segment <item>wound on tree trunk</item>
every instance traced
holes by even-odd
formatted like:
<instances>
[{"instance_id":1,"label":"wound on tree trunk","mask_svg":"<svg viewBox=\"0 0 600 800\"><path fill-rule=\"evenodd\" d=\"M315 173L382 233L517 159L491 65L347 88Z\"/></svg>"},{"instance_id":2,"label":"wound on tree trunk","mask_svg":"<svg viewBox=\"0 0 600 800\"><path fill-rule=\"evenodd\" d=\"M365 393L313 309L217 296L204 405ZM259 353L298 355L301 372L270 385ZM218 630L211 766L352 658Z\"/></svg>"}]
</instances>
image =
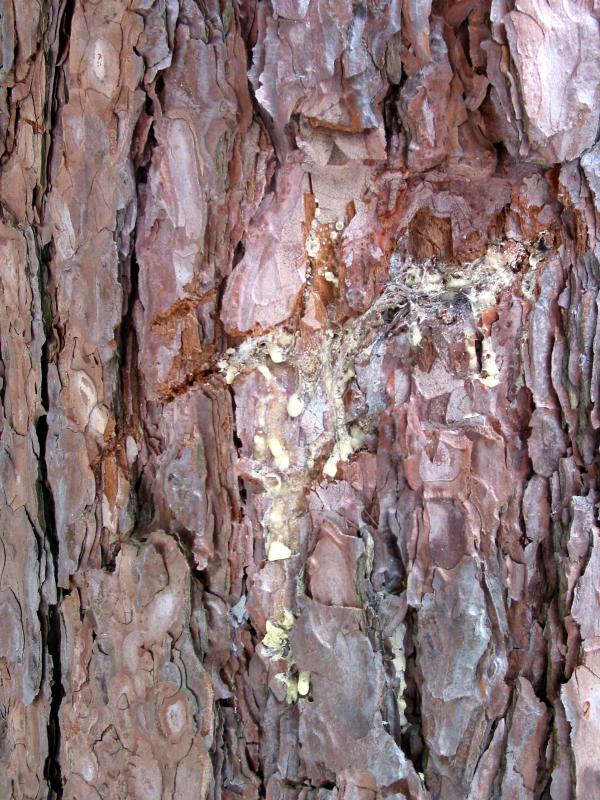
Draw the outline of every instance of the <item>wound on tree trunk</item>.
<instances>
[{"instance_id":1,"label":"wound on tree trunk","mask_svg":"<svg viewBox=\"0 0 600 800\"><path fill-rule=\"evenodd\" d=\"M600 143L600 10L589 0L1 0L0 10L0 800L599 800L600 796L600 435Z\"/></svg>"}]
</instances>

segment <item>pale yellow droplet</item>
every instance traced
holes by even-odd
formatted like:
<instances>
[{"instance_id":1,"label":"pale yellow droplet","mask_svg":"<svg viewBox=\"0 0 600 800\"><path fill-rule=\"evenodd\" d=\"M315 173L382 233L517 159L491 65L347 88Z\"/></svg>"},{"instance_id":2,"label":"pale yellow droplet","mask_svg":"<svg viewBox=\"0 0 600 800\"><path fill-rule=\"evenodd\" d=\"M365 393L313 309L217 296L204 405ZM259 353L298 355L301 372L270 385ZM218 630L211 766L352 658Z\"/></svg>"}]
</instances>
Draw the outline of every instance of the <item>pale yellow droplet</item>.
<instances>
[{"instance_id":1,"label":"pale yellow droplet","mask_svg":"<svg viewBox=\"0 0 600 800\"><path fill-rule=\"evenodd\" d=\"M266 452L266 441L264 436L258 434L254 436L254 446L256 455L260 457Z\"/></svg>"},{"instance_id":2,"label":"pale yellow droplet","mask_svg":"<svg viewBox=\"0 0 600 800\"><path fill-rule=\"evenodd\" d=\"M286 703L291 704L295 702L298 698L298 681L293 677L289 677L286 681L287 686L286 697Z\"/></svg>"},{"instance_id":3,"label":"pale yellow droplet","mask_svg":"<svg viewBox=\"0 0 600 800\"><path fill-rule=\"evenodd\" d=\"M339 459L337 455L331 455L327 461L323 469L323 473L328 477L335 478L337 471L337 467Z\"/></svg>"},{"instance_id":4,"label":"pale yellow droplet","mask_svg":"<svg viewBox=\"0 0 600 800\"><path fill-rule=\"evenodd\" d=\"M287 408L287 412L289 416L293 418L297 417L301 415L304 409L304 403L297 393L293 393L290 397L288 401Z\"/></svg>"},{"instance_id":5,"label":"pale yellow droplet","mask_svg":"<svg viewBox=\"0 0 600 800\"><path fill-rule=\"evenodd\" d=\"M308 256L312 258L316 256L320 249L320 244L319 240L311 236L308 237L306 244L306 249Z\"/></svg>"},{"instance_id":6,"label":"pale yellow droplet","mask_svg":"<svg viewBox=\"0 0 600 800\"><path fill-rule=\"evenodd\" d=\"M281 363L285 361L285 357L282 349L277 343L271 343L268 348L269 355L272 361L277 364Z\"/></svg>"},{"instance_id":7,"label":"pale yellow droplet","mask_svg":"<svg viewBox=\"0 0 600 800\"><path fill-rule=\"evenodd\" d=\"M268 440L268 446L271 453L273 457L277 457L277 456L282 454L283 450L283 447L280 441L276 437L272 436Z\"/></svg>"},{"instance_id":8,"label":"pale yellow droplet","mask_svg":"<svg viewBox=\"0 0 600 800\"><path fill-rule=\"evenodd\" d=\"M310 687L310 672L306 671L302 671L299 673L297 689L299 695L304 696L308 694Z\"/></svg>"},{"instance_id":9,"label":"pale yellow droplet","mask_svg":"<svg viewBox=\"0 0 600 800\"><path fill-rule=\"evenodd\" d=\"M270 544L268 552L268 560L271 561L283 560L291 557L292 551L283 542L275 541Z\"/></svg>"},{"instance_id":10,"label":"pale yellow droplet","mask_svg":"<svg viewBox=\"0 0 600 800\"><path fill-rule=\"evenodd\" d=\"M275 457L274 460L276 466L281 472L285 472L289 469L290 463L290 458L287 452L283 451L280 455Z\"/></svg>"},{"instance_id":11,"label":"pale yellow droplet","mask_svg":"<svg viewBox=\"0 0 600 800\"><path fill-rule=\"evenodd\" d=\"M281 443L277 438L272 436L268 440L268 446L274 460L275 464L280 471L285 471L289 468L290 460L288 454Z\"/></svg>"}]
</instances>

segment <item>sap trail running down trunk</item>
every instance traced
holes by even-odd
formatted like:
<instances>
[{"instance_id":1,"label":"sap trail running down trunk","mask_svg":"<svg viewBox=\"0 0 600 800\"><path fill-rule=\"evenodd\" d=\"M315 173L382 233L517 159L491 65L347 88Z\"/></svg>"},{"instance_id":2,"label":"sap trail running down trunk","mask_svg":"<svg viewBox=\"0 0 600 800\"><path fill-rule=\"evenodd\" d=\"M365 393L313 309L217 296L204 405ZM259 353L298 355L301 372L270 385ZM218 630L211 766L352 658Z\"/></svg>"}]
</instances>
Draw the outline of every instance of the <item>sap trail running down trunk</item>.
<instances>
[{"instance_id":1,"label":"sap trail running down trunk","mask_svg":"<svg viewBox=\"0 0 600 800\"><path fill-rule=\"evenodd\" d=\"M589 0L1 0L0 25L0 800L600 800L600 143L600 9Z\"/></svg>"}]
</instances>

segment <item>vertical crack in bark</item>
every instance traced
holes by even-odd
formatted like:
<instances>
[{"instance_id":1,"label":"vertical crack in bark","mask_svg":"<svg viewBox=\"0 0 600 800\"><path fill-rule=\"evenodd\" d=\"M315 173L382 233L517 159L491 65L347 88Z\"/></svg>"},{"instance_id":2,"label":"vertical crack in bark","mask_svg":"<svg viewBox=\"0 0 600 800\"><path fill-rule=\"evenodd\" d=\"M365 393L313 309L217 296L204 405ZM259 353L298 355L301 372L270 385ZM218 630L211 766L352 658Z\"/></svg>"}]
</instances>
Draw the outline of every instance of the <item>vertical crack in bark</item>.
<instances>
[{"instance_id":1,"label":"vertical crack in bark","mask_svg":"<svg viewBox=\"0 0 600 800\"><path fill-rule=\"evenodd\" d=\"M39 467L40 475L38 479L42 529L48 543L53 563L53 575L55 580L58 574L59 546L56 530L54 500L48 477L48 470L46 458L46 448L48 436L48 426L47 417L50 407L48 392L48 372L50 343L52 335L51 310L51 302L48 295L48 260L45 256L45 250L39 250L40 272L39 278L42 307L45 311L43 319L45 339L42 349L41 376L41 401L44 412L37 421L36 430L39 447ZM59 714L62 700L65 694L62 682L61 655L61 629L60 606L64 594L69 592L56 586L56 603L47 607L47 616L44 628L46 636L45 644L52 663L52 674L50 678L51 697L48 724L48 755L45 767L45 774L52 796L61 799L63 786L61 773L60 752L61 736Z\"/></svg>"},{"instance_id":2,"label":"vertical crack in bark","mask_svg":"<svg viewBox=\"0 0 600 800\"><path fill-rule=\"evenodd\" d=\"M36 428L39 450L39 465L38 492L41 516L40 522L52 559L52 574L55 582L59 573L59 543L57 534L54 498L49 479L46 455L48 438L48 414L51 410L48 388L48 374L55 332L53 328L54 308L49 270L51 245L43 246L40 241L48 189L48 168L51 158L53 133L57 117L61 112L59 85L62 75L62 65L68 57L72 22L77 0L63 0L56 10L55 27L51 30L43 28L44 44L48 57L47 95L45 105L44 152L42 156L43 184L35 196L39 218L36 238L39 266L39 287L44 337L41 354L41 405L44 413L38 419ZM70 591L55 585L56 602L45 607L46 618L42 627L46 647L52 666L52 673L49 677L50 693L50 705L47 729L48 741L48 754L44 768L44 775L48 783L49 797L58 800L63 797L63 782L61 766L61 740L60 709L65 693L63 685L61 656L62 640L61 601Z\"/></svg>"},{"instance_id":3,"label":"vertical crack in bark","mask_svg":"<svg viewBox=\"0 0 600 800\"><path fill-rule=\"evenodd\" d=\"M144 470L149 450L145 421L145 409L144 382L139 373L138 329L136 323L136 307L141 305L139 290L138 229L141 209L149 191L148 180L155 149L157 145L154 127L157 114L161 115L160 102L160 93L164 82L163 71L158 71L152 83L144 87L146 96L134 133L130 155L135 175L136 205L136 217L134 221L128 257L121 260L121 270L120 281L123 293L123 311L118 337L120 412L117 416L118 437L122 451L127 452L127 437L132 436L141 455L130 468L131 489L130 497L133 504L131 538L138 541L147 533L153 514L152 496L145 484ZM144 119L148 124L148 128L143 134L144 140L140 142L140 129ZM123 268L126 264L127 269L125 274Z\"/></svg>"}]
</instances>

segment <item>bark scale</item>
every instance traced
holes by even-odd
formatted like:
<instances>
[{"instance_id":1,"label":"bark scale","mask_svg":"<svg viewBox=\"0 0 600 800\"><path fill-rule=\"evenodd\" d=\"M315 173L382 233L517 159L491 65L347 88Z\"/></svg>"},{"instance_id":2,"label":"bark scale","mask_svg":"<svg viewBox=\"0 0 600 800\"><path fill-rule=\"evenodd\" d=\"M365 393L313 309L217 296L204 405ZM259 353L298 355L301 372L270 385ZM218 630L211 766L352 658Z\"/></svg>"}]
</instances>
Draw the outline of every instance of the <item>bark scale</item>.
<instances>
[{"instance_id":1,"label":"bark scale","mask_svg":"<svg viewBox=\"0 0 600 800\"><path fill-rule=\"evenodd\" d=\"M600 320L598 316L600 39L598 10L591 0L461 2L394 0L5 0L1 8L0 137L0 440L0 798L294 800L600 798L600 544L597 524Z\"/></svg>"}]
</instances>

